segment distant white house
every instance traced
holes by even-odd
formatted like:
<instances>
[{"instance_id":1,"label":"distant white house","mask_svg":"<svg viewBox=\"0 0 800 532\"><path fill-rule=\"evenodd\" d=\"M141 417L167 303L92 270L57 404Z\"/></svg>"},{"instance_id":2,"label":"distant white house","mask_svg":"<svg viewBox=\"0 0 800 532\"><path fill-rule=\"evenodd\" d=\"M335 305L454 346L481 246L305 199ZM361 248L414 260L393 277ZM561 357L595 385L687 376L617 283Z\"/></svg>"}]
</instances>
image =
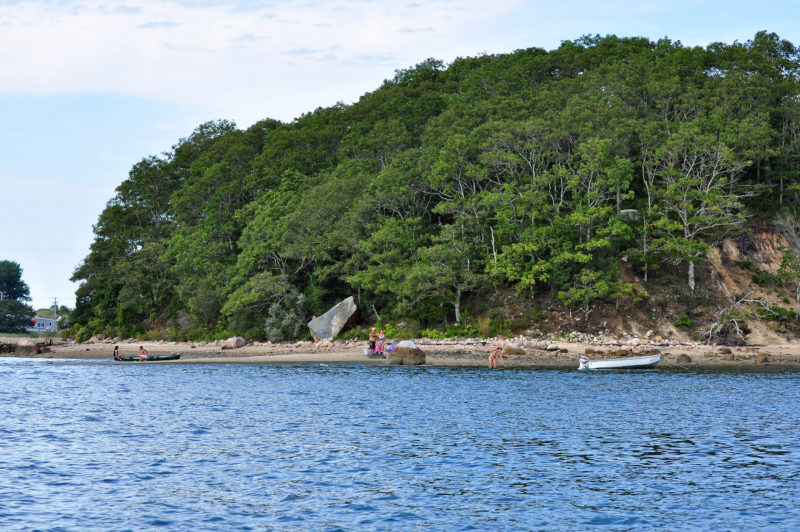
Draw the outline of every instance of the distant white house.
<instances>
[{"instance_id":1,"label":"distant white house","mask_svg":"<svg viewBox=\"0 0 800 532\"><path fill-rule=\"evenodd\" d=\"M58 319L48 318L37 316L32 319L32 325L26 328L26 332L58 332L58 327L57 323Z\"/></svg>"}]
</instances>

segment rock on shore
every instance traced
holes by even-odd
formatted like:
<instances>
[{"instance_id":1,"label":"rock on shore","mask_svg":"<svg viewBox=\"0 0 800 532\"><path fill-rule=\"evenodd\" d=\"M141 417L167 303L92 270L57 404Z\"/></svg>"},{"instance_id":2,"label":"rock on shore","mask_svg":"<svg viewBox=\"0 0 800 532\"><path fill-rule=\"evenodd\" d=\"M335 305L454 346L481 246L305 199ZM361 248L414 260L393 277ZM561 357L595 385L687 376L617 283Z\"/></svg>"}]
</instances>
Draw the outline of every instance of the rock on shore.
<instances>
[{"instance_id":1,"label":"rock on shore","mask_svg":"<svg viewBox=\"0 0 800 532\"><path fill-rule=\"evenodd\" d=\"M248 343L244 338L240 337L231 337L224 341L221 346L221 349L237 349L244 346Z\"/></svg>"},{"instance_id":2,"label":"rock on shore","mask_svg":"<svg viewBox=\"0 0 800 532\"><path fill-rule=\"evenodd\" d=\"M426 361L425 353L411 341L401 341L392 352L388 353L386 361L387 364L402 365L423 365Z\"/></svg>"}]
</instances>

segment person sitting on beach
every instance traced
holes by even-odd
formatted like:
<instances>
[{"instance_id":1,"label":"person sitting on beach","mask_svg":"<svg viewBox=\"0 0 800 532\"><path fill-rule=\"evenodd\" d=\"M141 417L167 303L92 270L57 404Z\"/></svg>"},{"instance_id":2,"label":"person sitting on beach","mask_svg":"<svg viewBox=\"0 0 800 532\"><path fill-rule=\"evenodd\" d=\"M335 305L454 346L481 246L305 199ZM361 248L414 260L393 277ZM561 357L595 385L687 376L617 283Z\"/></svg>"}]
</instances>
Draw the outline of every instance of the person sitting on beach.
<instances>
[{"instance_id":1,"label":"person sitting on beach","mask_svg":"<svg viewBox=\"0 0 800 532\"><path fill-rule=\"evenodd\" d=\"M374 327L370 331L368 339L369 340L368 355L372 355L375 351L376 343L378 339L378 336Z\"/></svg>"},{"instance_id":2,"label":"person sitting on beach","mask_svg":"<svg viewBox=\"0 0 800 532\"><path fill-rule=\"evenodd\" d=\"M380 330L377 338L376 351L379 354L383 357L385 357L384 350L385 349L386 337L384 333L384 330Z\"/></svg>"},{"instance_id":3,"label":"person sitting on beach","mask_svg":"<svg viewBox=\"0 0 800 532\"><path fill-rule=\"evenodd\" d=\"M149 357L149 352L142 346L140 346L139 351L139 359L140 361L147 360Z\"/></svg>"}]
</instances>

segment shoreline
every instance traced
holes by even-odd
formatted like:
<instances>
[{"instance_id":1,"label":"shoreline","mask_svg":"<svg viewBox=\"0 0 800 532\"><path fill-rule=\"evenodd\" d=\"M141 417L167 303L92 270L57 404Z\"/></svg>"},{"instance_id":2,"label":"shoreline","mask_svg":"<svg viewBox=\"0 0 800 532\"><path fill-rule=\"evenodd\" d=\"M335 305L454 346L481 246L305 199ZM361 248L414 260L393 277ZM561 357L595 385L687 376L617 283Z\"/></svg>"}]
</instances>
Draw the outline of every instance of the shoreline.
<instances>
[{"instance_id":1,"label":"shoreline","mask_svg":"<svg viewBox=\"0 0 800 532\"><path fill-rule=\"evenodd\" d=\"M513 344L519 348L518 354L504 354L505 366L509 368L532 368L577 369L579 356L585 355L592 359L613 358L659 352L663 356L658 368L800 368L800 345L790 344L751 345L728 347L704 344L631 341L615 341L602 344L570 341L546 341L531 339L518 338L507 340L482 340L442 341L422 339L413 341L426 353L426 367L488 367L488 352L491 346L501 343ZM87 360L117 364L134 364L139 362L117 362L112 359L113 345L119 345L122 356L138 355L138 346L143 345L152 355L182 354L179 360L146 362L150 364L357 364L380 366L387 364L383 359L367 358L363 353L365 342L357 341L273 343L252 343L236 349L223 350L220 343L123 341L100 341L77 343L60 339L43 339L28 339L37 345L37 350L20 353L1 353L1 357L65 360ZM1 339L7 343L15 339Z\"/></svg>"}]
</instances>

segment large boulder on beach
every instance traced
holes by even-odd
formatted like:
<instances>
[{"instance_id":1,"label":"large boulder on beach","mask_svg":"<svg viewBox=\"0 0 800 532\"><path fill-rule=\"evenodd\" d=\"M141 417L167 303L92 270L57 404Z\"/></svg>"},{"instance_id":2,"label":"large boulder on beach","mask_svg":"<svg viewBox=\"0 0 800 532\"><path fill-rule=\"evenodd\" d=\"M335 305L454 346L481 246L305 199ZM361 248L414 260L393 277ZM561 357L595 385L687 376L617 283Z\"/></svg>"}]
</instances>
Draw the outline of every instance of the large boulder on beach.
<instances>
[{"instance_id":1,"label":"large boulder on beach","mask_svg":"<svg viewBox=\"0 0 800 532\"><path fill-rule=\"evenodd\" d=\"M675 358L676 363L691 363L692 359L689 355L685 354L680 354Z\"/></svg>"},{"instance_id":2,"label":"large boulder on beach","mask_svg":"<svg viewBox=\"0 0 800 532\"><path fill-rule=\"evenodd\" d=\"M236 349L245 346L247 342L244 338L236 336L238 337L233 337L229 338L222 343L221 348L222 350L229 349Z\"/></svg>"},{"instance_id":3,"label":"large boulder on beach","mask_svg":"<svg viewBox=\"0 0 800 532\"><path fill-rule=\"evenodd\" d=\"M36 343L32 340L27 338L17 340L16 345L15 351L14 351L17 356L23 356L41 354L42 350L41 346Z\"/></svg>"},{"instance_id":4,"label":"large boulder on beach","mask_svg":"<svg viewBox=\"0 0 800 532\"><path fill-rule=\"evenodd\" d=\"M758 354L756 361L757 364L767 364L770 362L772 362L772 358L770 354L765 352L763 352Z\"/></svg>"},{"instance_id":5,"label":"large boulder on beach","mask_svg":"<svg viewBox=\"0 0 800 532\"><path fill-rule=\"evenodd\" d=\"M331 340L351 324L356 319L357 313L357 308L353 297L350 296L333 307L321 316L314 318L307 324L316 343L322 340Z\"/></svg>"},{"instance_id":6,"label":"large boulder on beach","mask_svg":"<svg viewBox=\"0 0 800 532\"><path fill-rule=\"evenodd\" d=\"M424 352L411 341L400 341L395 348L390 352L387 353L386 363L396 365L420 365L425 364L426 361Z\"/></svg>"},{"instance_id":7,"label":"large boulder on beach","mask_svg":"<svg viewBox=\"0 0 800 532\"><path fill-rule=\"evenodd\" d=\"M515 344L508 342L506 342L502 350L502 356L521 355L525 355L525 350L521 347Z\"/></svg>"}]
</instances>

